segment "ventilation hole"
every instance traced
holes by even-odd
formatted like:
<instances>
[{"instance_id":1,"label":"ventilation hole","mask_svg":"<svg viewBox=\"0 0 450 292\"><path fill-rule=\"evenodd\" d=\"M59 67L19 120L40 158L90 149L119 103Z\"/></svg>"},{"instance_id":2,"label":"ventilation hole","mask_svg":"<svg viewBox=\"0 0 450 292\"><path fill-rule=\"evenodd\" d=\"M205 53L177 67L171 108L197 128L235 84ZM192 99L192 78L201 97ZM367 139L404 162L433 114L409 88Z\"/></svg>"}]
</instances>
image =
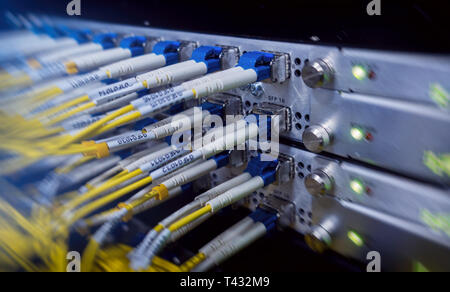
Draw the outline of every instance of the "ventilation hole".
<instances>
[{"instance_id":1,"label":"ventilation hole","mask_svg":"<svg viewBox=\"0 0 450 292\"><path fill-rule=\"evenodd\" d=\"M304 169L305 166L304 163L300 162L299 161L298 166L300 169Z\"/></svg>"},{"instance_id":2,"label":"ventilation hole","mask_svg":"<svg viewBox=\"0 0 450 292\"><path fill-rule=\"evenodd\" d=\"M250 101L246 101L245 104L246 107L249 108L251 107L251 102Z\"/></svg>"},{"instance_id":3,"label":"ventilation hole","mask_svg":"<svg viewBox=\"0 0 450 292\"><path fill-rule=\"evenodd\" d=\"M310 116L309 115L305 115L305 119L308 123L310 120Z\"/></svg>"},{"instance_id":4,"label":"ventilation hole","mask_svg":"<svg viewBox=\"0 0 450 292\"><path fill-rule=\"evenodd\" d=\"M305 176L303 172L299 172L298 175L300 179L304 179Z\"/></svg>"},{"instance_id":5,"label":"ventilation hole","mask_svg":"<svg viewBox=\"0 0 450 292\"><path fill-rule=\"evenodd\" d=\"M295 75L296 77L300 77L301 75L301 71L299 70L295 70Z\"/></svg>"},{"instance_id":6,"label":"ventilation hole","mask_svg":"<svg viewBox=\"0 0 450 292\"><path fill-rule=\"evenodd\" d=\"M308 212L308 217L311 218L312 218L312 213L310 212Z\"/></svg>"},{"instance_id":7,"label":"ventilation hole","mask_svg":"<svg viewBox=\"0 0 450 292\"><path fill-rule=\"evenodd\" d=\"M294 61L296 65L301 65L301 59L300 58L296 58Z\"/></svg>"},{"instance_id":8,"label":"ventilation hole","mask_svg":"<svg viewBox=\"0 0 450 292\"><path fill-rule=\"evenodd\" d=\"M300 218L300 223L303 224L305 223L305 220L302 218Z\"/></svg>"},{"instance_id":9,"label":"ventilation hole","mask_svg":"<svg viewBox=\"0 0 450 292\"><path fill-rule=\"evenodd\" d=\"M295 126L297 130L300 130L298 131L302 130L302 125L299 123L298 122Z\"/></svg>"},{"instance_id":10,"label":"ventilation hole","mask_svg":"<svg viewBox=\"0 0 450 292\"><path fill-rule=\"evenodd\" d=\"M299 213L302 215L306 214L305 213L304 209L299 209Z\"/></svg>"},{"instance_id":11,"label":"ventilation hole","mask_svg":"<svg viewBox=\"0 0 450 292\"><path fill-rule=\"evenodd\" d=\"M300 112L296 112L298 113L295 113L295 116L297 120L301 120L302 118L302 114Z\"/></svg>"},{"instance_id":12,"label":"ventilation hole","mask_svg":"<svg viewBox=\"0 0 450 292\"><path fill-rule=\"evenodd\" d=\"M308 165L307 168L308 171L311 172L311 165Z\"/></svg>"}]
</instances>

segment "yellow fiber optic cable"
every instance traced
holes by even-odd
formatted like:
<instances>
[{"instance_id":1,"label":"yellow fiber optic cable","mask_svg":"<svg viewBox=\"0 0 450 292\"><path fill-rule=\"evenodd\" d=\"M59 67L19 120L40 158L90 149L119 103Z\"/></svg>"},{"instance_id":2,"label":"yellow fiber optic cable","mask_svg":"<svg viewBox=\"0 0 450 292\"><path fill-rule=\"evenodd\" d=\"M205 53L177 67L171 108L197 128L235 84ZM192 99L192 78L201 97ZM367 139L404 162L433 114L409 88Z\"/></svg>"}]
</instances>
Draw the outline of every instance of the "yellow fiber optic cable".
<instances>
[{"instance_id":1,"label":"yellow fiber optic cable","mask_svg":"<svg viewBox=\"0 0 450 292\"><path fill-rule=\"evenodd\" d=\"M92 157L83 157L74 163L68 166L61 168L56 169L55 172L58 173L62 174L66 174L70 172L79 166L80 166L96 158L94 157L90 156Z\"/></svg>"},{"instance_id":2,"label":"yellow fiber optic cable","mask_svg":"<svg viewBox=\"0 0 450 292\"><path fill-rule=\"evenodd\" d=\"M117 179L108 181L98 187L93 189L69 202L68 202L64 208L65 210L69 210L73 209L86 202L95 198L99 195L106 191L131 179L143 173L139 168L127 175Z\"/></svg>"},{"instance_id":3,"label":"yellow fiber optic cable","mask_svg":"<svg viewBox=\"0 0 450 292\"><path fill-rule=\"evenodd\" d=\"M71 218L67 221L67 226L71 226L74 223L88 215L98 209L110 203L135 190L145 186L152 182L152 177L147 177L143 179L128 186L99 199L77 210Z\"/></svg>"},{"instance_id":4,"label":"yellow fiber optic cable","mask_svg":"<svg viewBox=\"0 0 450 292\"><path fill-rule=\"evenodd\" d=\"M33 95L31 98L31 104L34 104L41 103L55 97L64 93L59 87L53 87L49 88L41 90L34 94Z\"/></svg>"},{"instance_id":5,"label":"yellow fiber optic cable","mask_svg":"<svg viewBox=\"0 0 450 292\"><path fill-rule=\"evenodd\" d=\"M206 258L205 254L201 253L198 253L198 254L194 256L178 268L183 272L189 272L196 267L206 259Z\"/></svg>"},{"instance_id":6,"label":"yellow fiber optic cable","mask_svg":"<svg viewBox=\"0 0 450 292\"><path fill-rule=\"evenodd\" d=\"M82 130L74 136L70 136L61 144L56 147L62 148L68 145L81 140L83 139L92 133L96 131L108 122L133 110L135 108L131 105L129 105L112 113L109 115L92 124L88 127Z\"/></svg>"},{"instance_id":7,"label":"yellow fiber optic cable","mask_svg":"<svg viewBox=\"0 0 450 292\"><path fill-rule=\"evenodd\" d=\"M52 126L70 118L71 117L88 109L95 107L97 105L93 102L89 102L79 106L71 110L66 113L60 115L52 119L47 123L46 122L46 126Z\"/></svg>"},{"instance_id":8,"label":"yellow fiber optic cable","mask_svg":"<svg viewBox=\"0 0 450 292\"><path fill-rule=\"evenodd\" d=\"M106 132L133 121L141 117L141 113L139 112L133 112L133 113L116 120L113 121L107 124L99 129L93 134L90 136L97 136Z\"/></svg>"},{"instance_id":9,"label":"yellow fiber optic cable","mask_svg":"<svg viewBox=\"0 0 450 292\"><path fill-rule=\"evenodd\" d=\"M80 97L73 100L67 102L63 104L49 109L36 115L37 118L42 118L50 116L69 108L73 107L82 103L90 101L90 100L89 96L85 95Z\"/></svg>"},{"instance_id":10,"label":"yellow fiber optic cable","mask_svg":"<svg viewBox=\"0 0 450 292\"><path fill-rule=\"evenodd\" d=\"M96 254L100 247L100 244L95 240L91 238L87 246L84 251L82 256L82 260L81 271L84 272L90 272L92 269Z\"/></svg>"},{"instance_id":11,"label":"yellow fiber optic cable","mask_svg":"<svg viewBox=\"0 0 450 292\"><path fill-rule=\"evenodd\" d=\"M173 232L190 223L204 215L212 211L212 207L210 205L206 205L206 206L196 211L172 224L168 229L172 232Z\"/></svg>"}]
</instances>

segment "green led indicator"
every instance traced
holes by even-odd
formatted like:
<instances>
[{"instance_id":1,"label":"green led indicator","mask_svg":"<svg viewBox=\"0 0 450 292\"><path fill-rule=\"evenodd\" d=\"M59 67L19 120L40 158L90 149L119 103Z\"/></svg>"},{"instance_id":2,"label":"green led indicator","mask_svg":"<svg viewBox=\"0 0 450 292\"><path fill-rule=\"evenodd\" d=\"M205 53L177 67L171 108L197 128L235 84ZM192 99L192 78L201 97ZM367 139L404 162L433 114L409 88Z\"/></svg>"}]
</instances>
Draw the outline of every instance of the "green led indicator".
<instances>
[{"instance_id":1,"label":"green led indicator","mask_svg":"<svg viewBox=\"0 0 450 292\"><path fill-rule=\"evenodd\" d=\"M421 263L422 262L417 261L413 262L413 272L420 273L427 273L431 272Z\"/></svg>"},{"instance_id":2,"label":"green led indicator","mask_svg":"<svg viewBox=\"0 0 450 292\"><path fill-rule=\"evenodd\" d=\"M349 231L347 234L348 237L356 246L361 247L364 245L364 242L361 236L354 231Z\"/></svg>"},{"instance_id":3,"label":"green led indicator","mask_svg":"<svg viewBox=\"0 0 450 292\"><path fill-rule=\"evenodd\" d=\"M355 78L359 80L363 80L367 78L368 77L368 73L366 69L363 66L359 65L354 65L352 69L352 73Z\"/></svg>"},{"instance_id":4,"label":"green led indicator","mask_svg":"<svg viewBox=\"0 0 450 292\"><path fill-rule=\"evenodd\" d=\"M350 181L350 187L352 190L354 192L359 195L363 194L365 191L365 187L363 183L359 180L358 179L354 179Z\"/></svg>"},{"instance_id":5,"label":"green led indicator","mask_svg":"<svg viewBox=\"0 0 450 292\"><path fill-rule=\"evenodd\" d=\"M353 139L360 141L364 139L365 137L365 133L361 128L357 127L353 127L352 129L351 127L350 133Z\"/></svg>"}]
</instances>

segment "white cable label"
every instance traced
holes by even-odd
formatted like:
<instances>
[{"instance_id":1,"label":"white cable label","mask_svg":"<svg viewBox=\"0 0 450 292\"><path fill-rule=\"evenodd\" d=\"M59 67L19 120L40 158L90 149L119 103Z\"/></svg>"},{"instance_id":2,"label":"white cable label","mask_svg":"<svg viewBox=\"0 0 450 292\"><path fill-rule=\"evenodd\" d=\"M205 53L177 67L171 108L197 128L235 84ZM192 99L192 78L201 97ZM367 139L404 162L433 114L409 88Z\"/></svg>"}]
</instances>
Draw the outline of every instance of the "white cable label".
<instances>
[{"instance_id":1,"label":"white cable label","mask_svg":"<svg viewBox=\"0 0 450 292\"><path fill-rule=\"evenodd\" d=\"M108 147L110 150L114 148L121 147L122 147L128 144L132 144L137 142L142 141L149 139L151 139L151 136L146 133L144 133L141 131L137 131L135 132L121 136L116 139L112 141L107 142Z\"/></svg>"},{"instance_id":2,"label":"white cable label","mask_svg":"<svg viewBox=\"0 0 450 292\"><path fill-rule=\"evenodd\" d=\"M91 73L82 75L60 83L61 84L57 84L57 88L58 87L65 92L66 91L76 89L87 85L96 81L108 79L106 73L100 71L96 71Z\"/></svg>"},{"instance_id":3,"label":"white cable label","mask_svg":"<svg viewBox=\"0 0 450 292\"><path fill-rule=\"evenodd\" d=\"M62 124L62 127L67 131L79 130L84 128L96 122L106 116L103 116L105 115L101 116L97 116L93 117L90 116L79 119L77 119L74 121L67 122Z\"/></svg>"},{"instance_id":4,"label":"white cable label","mask_svg":"<svg viewBox=\"0 0 450 292\"><path fill-rule=\"evenodd\" d=\"M172 162L165 166L151 173L150 175L153 179L154 180L158 179L181 168L202 157L202 155L201 151L196 151L185 156Z\"/></svg>"},{"instance_id":5,"label":"white cable label","mask_svg":"<svg viewBox=\"0 0 450 292\"><path fill-rule=\"evenodd\" d=\"M158 91L158 92L147 95L135 101L133 104L136 107L140 107L152 102L156 100L157 99L164 97L168 95L174 94L179 92L183 90L182 89L179 85L178 87L170 87L164 90Z\"/></svg>"},{"instance_id":6,"label":"white cable label","mask_svg":"<svg viewBox=\"0 0 450 292\"><path fill-rule=\"evenodd\" d=\"M193 92L189 91L183 91L185 92L181 92L177 93L157 99L142 107L139 110L143 116L152 113L168 108L175 104L182 103L189 99L193 98Z\"/></svg>"},{"instance_id":7,"label":"white cable label","mask_svg":"<svg viewBox=\"0 0 450 292\"><path fill-rule=\"evenodd\" d=\"M134 78L130 78L130 79L99 88L91 91L88 94L91 100L95 101L96 105L101 105L107 103L116 99L117 97L122 96L121 91L131 87L133 85L137 83L136 79ZM119 93L121 95L115 95L115 93ZM126 94L127 92L123 93Z\"/></svg>"},{"instance_id":8,"label":"white cable label","mask_svg":"<svg viewBox=\"0 0 450 292\"><path fill-rule=\"evenodd\" d=\"M153 170L159 167L165 163L172 160L173 159L185 154L189 152L189 150L180 149L176 149L157 158L142 165L140 168L143 172L145 172Z\"/></svg>"}]
</instances>

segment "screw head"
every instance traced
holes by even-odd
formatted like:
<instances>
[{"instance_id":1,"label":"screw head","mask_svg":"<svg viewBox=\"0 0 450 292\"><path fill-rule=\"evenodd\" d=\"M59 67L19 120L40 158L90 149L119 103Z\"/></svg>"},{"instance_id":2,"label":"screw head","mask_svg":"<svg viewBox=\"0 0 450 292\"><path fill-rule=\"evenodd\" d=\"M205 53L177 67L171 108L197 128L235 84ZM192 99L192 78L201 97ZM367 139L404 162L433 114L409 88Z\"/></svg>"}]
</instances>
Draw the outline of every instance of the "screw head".
<instances>
[{"instance_id":1,"label":"screw head","mask_svg":"<svg viewBox=\"0 0 450 292\"><path fill-rule=\"evenodd\" d=\"M257 97L261 97L264 93L264 90L262 85L259 81L258 83L254 83L250 85L250 90L251 94Z\"/></svg>"},{"instance_id":2,"label":"screw head","mask_svg":"<svg viewBox=\"0 0 450 292\"><path fill-rule=\"evenodd\" d=\"M311 195L316 196L322 196L327 194L331 194L333 190L333 179L329 177L326 173L321 170L317 170L307 176L306 177L304 183L306 188Z\"/></svg>"},{"instance_id":3,"label":"screw head","mask_svg":"<svg viewBox=\"0 0 450 292\"><path fill-rule=\"evenodd\" d=\"M331 138L326 129L321 126L316 125L308 128L304 131L302 138L302 140L305 146L308 150L313 152L315 153L319 153L323 151L330 143Z\"/></svg>"},{"instance_id":4,"label":"screw head","mask_svg":"<svg viewBox=\"0 0 450 292\"><path fill-rule=\"evenodd\" d=\"M302 77L304 82L308 87L313 88L318 88L322 87L331 81L333 76L333 71L329 65L322 59L318 59L305 65L302 71Z\"/></svg>"},{"instance_id":5,"label":"screw head","mask_svg":"<svg viewBox=\"0 0 450 292\"><path fill-rule=\"evenodd\" d=\"M305 240L308 246L314 251L318 253L322 253L330 247L331 245L332 240L330 235L327 230L325 230L322 226L318 225L313 227L310 233L305 236Z\"/></svg>"}]
</instances>

